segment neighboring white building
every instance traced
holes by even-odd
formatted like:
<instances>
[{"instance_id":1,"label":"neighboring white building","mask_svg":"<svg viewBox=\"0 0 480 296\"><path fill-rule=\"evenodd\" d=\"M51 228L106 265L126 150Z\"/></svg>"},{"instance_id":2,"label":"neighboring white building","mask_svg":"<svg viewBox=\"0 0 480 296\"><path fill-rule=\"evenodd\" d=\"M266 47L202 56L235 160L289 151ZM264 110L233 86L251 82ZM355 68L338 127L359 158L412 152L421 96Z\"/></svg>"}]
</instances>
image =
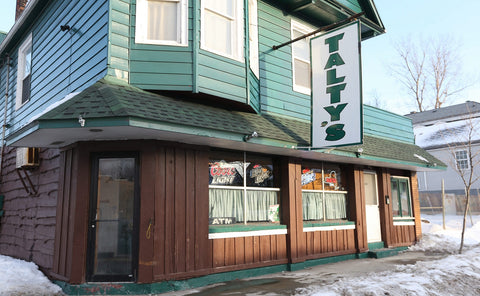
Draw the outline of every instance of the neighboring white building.
<instances>
[{"instance_id":1,"label":"neighboring white building","mask_svg":"<svg viewBox=\"0 0 480 296\"><path fill-rule=\"evenodd\" d=\"M434 197L439 195L441 191L441 181L444 180L445 188L445 193L465 196L465 187L458 173L454 168L454 164L464 170L470 170L470 163L468 153L468 145L463 143L467 142L469 131L472 131L471 142L473 155L480 153L480 102L468 101L464 103L437 109L430 110L422 112L413 112L405 116L412 119L414 130L416 144L426 150L434 156L448 165L447 170L431 172L422 172L418 174L419 191L421 196L427 194L434 201L425 201L428 202L437 203ZM480 195L480 181L473 184L471 192L473 196ZM478 198L472 200L473 210L477 210ZM480 175L480 166L474 170L475 175ZM474 163L480 161L480 154L473 161Z\"/></svg>"}]
</instances>

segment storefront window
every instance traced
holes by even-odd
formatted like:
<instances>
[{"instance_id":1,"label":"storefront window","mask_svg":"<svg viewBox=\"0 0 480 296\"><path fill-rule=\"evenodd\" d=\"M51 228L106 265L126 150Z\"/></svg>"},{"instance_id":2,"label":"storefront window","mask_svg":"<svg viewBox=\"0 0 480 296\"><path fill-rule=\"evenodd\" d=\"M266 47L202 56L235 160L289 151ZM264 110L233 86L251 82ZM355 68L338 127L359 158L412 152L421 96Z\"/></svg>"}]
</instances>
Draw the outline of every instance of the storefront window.
<instances>
[{"instance_id":1,"label":"storefront window","mask_svg":"<svg viewBox=\"0 0 480 296\"><path fill-rule=\"evenodd\" d=\"M413 217L411 207L411 199L410 194L409 179L405 177L392 177L391 180L392 205L393 215L394 218L405 218L405 217L409 218Z\"/></svg>"},{"instance_id":2,"label":"storefront window","mask_svg":"<svg viewBox=\"0 0 480 296\"><path fill-rule=\"evenodd\" d=\"M247 155L246 153L240 154L215 153L216 155L210 159L209 166L209 225L219 225L241 223L245 224L255 222L279 222L279 188L275 187L274 168L272 159Z\"/></svg>"},{"instance_id":3,"label":"storefront window","mask_svg":"<svg viewBox=\"0 0 480 296\"><path fill-rule=\"evenodd\" d=\"M341 168L336 165L325 164L315 167L302 166L302 194L303 216L303 221L316 221L343 220L347 220L347 191L345 191L345 185L342 181Z\"/></svg>"}]
</instances>

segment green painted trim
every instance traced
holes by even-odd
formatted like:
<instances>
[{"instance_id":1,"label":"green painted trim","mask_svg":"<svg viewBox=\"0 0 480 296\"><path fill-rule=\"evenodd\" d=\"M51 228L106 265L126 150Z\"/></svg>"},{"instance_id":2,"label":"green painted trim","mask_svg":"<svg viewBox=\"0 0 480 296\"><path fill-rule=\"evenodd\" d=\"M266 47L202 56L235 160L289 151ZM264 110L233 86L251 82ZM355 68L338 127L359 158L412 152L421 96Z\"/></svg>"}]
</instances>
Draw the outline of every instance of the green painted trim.
<instances>
[{"instance_id":1,"label":"green painted trim","mask_svg":"<svg viewBox=\"0 0 480 296\"><path fill-rule=\"evenodd\" d=\"M382 242L380 242L368 243L368 247L370 251L371 250L381 249L385 247L383 240Z\"/></svg>"},{"instance_id":2,"label":"green painted trim","mask_svg":"<svg viewBox=\"0 0 480 296\"><path fill-rule=\"evenodd\" d=\"M315 227L334 226L353 225L355 225L355 222L350 221L338 222L324 222L314 221L316 222L303 221L303 227Z\"/></svg>"},{"instance_id":3,"label":"green painted trim","mask_svg":"<svg viewBox=\"0 0 480 296\"><path fill-rule=\"evenodd\" d=\"M233 225L229 224L231 225L209 225L209 233L215 233L236 232L257 231L263 230L280 229L287 229L286 225L273 224L269 225L251 225L237 224Z\"/></svg>"},{"instance_id":4,"label":"green painted trim","mask_svg":"<svg viewBox=\"0 0 480 296\"><path fill-rule=\"evenodd\" d=\"M193 0L193 5L192 10L193 8L192 29L193 30L192 37L192 93L199 93L198 80L199 77L198 72L199 63L198 60L199 50L200 38L199 34L200 34L199 22L200 18L200 7L199 0Z\"/></svg>"}]
</instances>

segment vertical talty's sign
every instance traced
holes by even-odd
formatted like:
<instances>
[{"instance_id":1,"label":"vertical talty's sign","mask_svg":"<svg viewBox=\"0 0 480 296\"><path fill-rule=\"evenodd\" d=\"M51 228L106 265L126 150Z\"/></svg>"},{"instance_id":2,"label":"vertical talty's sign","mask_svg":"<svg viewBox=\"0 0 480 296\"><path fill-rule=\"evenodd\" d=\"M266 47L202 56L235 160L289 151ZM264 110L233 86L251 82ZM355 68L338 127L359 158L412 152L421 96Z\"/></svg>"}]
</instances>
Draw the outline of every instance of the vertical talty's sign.
<instances>
[{"instance_id":1,"label":"vertical talty's sign","mask_svg":"<svg viewBox=\"0 0 480 296\"><path fill-rule=\"evenodd\" d=\"M361 78L359 21L328 32L311 40L312 89L312 147L328 147L361 144L363 140L363 120Z\"/></svg>"}]
</instances>

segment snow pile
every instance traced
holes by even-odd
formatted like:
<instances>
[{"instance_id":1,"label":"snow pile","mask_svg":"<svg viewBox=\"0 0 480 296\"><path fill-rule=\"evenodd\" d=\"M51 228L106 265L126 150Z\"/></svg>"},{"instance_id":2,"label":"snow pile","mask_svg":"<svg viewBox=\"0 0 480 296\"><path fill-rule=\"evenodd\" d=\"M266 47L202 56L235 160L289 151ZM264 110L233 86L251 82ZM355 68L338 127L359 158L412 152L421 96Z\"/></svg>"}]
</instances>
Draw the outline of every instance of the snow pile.
<instances>
[{"instance_id":1,"label":"snow pile","mask_svg":"<svg viewBox=\"0 0 480 296\"><path fill-rule=\"evenodd\" d=\"M0 255L0 269L1 273L0 288L0 296L14 296L33 295L37 296L64 295L61 291L60 287L50 282L43 274L34 263L16 259L6 256Z\"/></svg>"},{"instance_id":2,"label":"snow pile","mask_svg":"<svg viewBox=\"0 0 480 296\"><path fill-rule=\"evenodd\" d=\"M444 231L441 216L421 216L431 223L422 223L423 237L418 245L408 248L410 252L420 251L433 254L444 254L443 258L429 261L418 261L414 264L398 265L390 271L367 274L358 277L342 278L330 285L324 286L312 286L297 289L297 295L324 296L340 295L345 296L374 296L387 295L392 296L415 295L421 296L434 295L480 295L480 216L473 217L473 227L468 216L463 253L458 254L463 216L450 216L446 218L448 222Z\"/></svg>"}]
</instances>

